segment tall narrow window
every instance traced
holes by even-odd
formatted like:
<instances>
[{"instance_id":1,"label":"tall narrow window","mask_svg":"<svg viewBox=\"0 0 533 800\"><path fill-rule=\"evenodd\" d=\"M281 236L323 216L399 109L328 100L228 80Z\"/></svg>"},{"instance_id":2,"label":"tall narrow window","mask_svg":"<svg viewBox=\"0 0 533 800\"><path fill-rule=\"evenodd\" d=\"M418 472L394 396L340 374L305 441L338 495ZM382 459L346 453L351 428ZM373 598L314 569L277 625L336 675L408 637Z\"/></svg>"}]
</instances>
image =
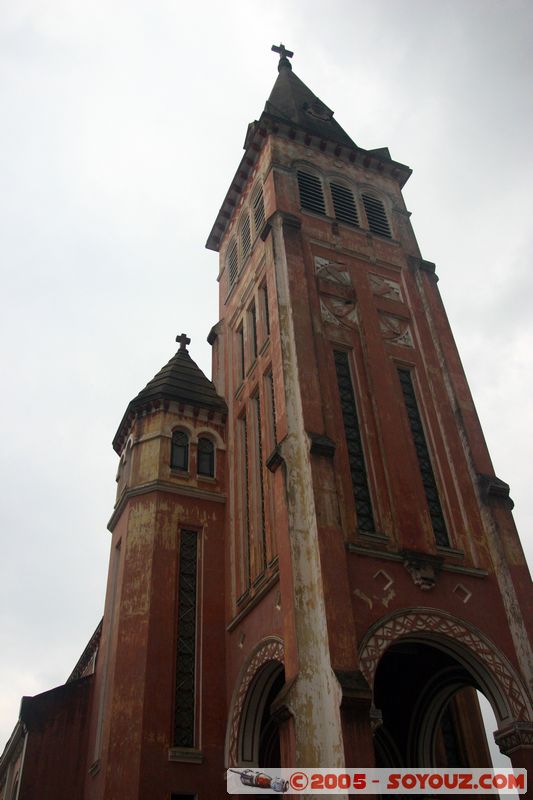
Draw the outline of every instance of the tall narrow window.
<instances>
[{"instance_id":1,"label":"tall narrow window","mask_svg":"<svg viewBox=\"0 0 533 800\"><path fill-rule=\"evenodd\" d=\"M358 527L359 531L366 533L374 533L375 529L370 493L368 484L365 460L349 364L348 354L343 351L334 351L334 357L345 432Z\"/></svg>"},{"instance_id":2,"label":"tall narrow window","mask_svg":"<svg viewBox=\"0 0 533 800\"><path fill-rule=\"evenodd\" d=\"M299 189L301 209L309 210L322 215L326 214L322 184L319 178L312 174L298 170L297 175Z\"/></svg>"},{"instance_id":3,"label":"tall narrow window","mask_svg":"<svg viewBox=\"0 0 533 800\"><path fill-rule=\"evenodd\" d=\"M335 216L339 221L358 226L359 224L358 216L353 194L351 190L343 185L331 182L330 186Z\"/></svg>"},{"instance_id":4,"label":"tall narrow window","mask_svg":"<svg viewBox=\"0 0 533 800\"><path fill-rule=\"evenodd\" d=\"M398 373L405 403L408 419L415 448L434 534L437 545L444 547L449 547L449 539L432 466L423 426L417 402L410 369L398 367Z\"/></svg>"},{"instance_id":5,"label":"tall narrow window","mask_svg":"<svg viewBox=\"0 0 533 800\"><path fill-rule=\"evenodd\" d=\"M240 507L239 512L241 523L242 560L243 568L243 592L250 586L251 577L250 554L250 504L248 470L248 440L247 421L245 416L238 418L238 440L239 448L238 481Z\"/></svg>"},{"instance_id":6,"label":"tall narrow window","mask_svg":"<svg viewBox=\"0 0 533 800\"><path fill-rule=\"evenodd\" d=\"M198 536L196 531L181 530L178 575L179 584L178 591L178 616L174 733L174 745L178 747L195 747L195 707L197 612L197 566Z\"/></svg>"},{"instance_id":7,"label":"tall narrow window","mask_svg":"<svg viewBox=\"0 0 533 800\"><path fill-rule=\"evenodd\" d=\"M271 452L275 447L277 443L276 416L273 378L272 371L269 371L265 376L265 396L267 409L268 431L268 437L267 446Z\"/></svg>"},{"instance_id":8,"label":"tall narrow window","mask_svg":"<svg viewBox=\"0 0 533 800\"><path fill-rule=\"evenodd\" d=\"M198 462L197 470L199 475L210 477L214 477L215 471L215 447L212 441L205 437L200 437L198 440L198 447L197 451L198 455Z\"/></svg>"},{"instance_id":9,"label":"tall narrow window","mask_svg":"<svg viewBox=\"0 0 533 800\"><path fill-rule=\"evenodd\" d=\"M255 303L250 307L249 314L250 328L249 328L251 335L251 349L252 361L256 360L258 351L257 328L257 315Z\"/></svg>"},{"instance_id":10,"label":"tall narrow window","mask_svg":"<svg viewBox=\"0 0 533 800\"><path fill-rule=\"evenodd\" d=\"M265 221L265 213L263 193L262 187L260 186L254 195L252 203L253 208L253 212L255 235L259 234Z\"/></svg>"},{"instance_id":11,"label":"tall narrow window","mask_svg":"<svg viewBox=\"0 0 533 800\"><path fill-rule=\"evenodd\" d=\"M261 288L262 309L264 324L265 336L270 336L270 316L268 300L268 294L267 285L265 281Z\"/></svg>"},{"instance_id":12,"label":"tall narrow window","mask_svg":"<svg viewBox=\"0 0 533 800\"><path fill-rule=\"evenodd\" d=\"M245 375L245 354L244 331L242 323L237 331L237 347L238 351L237 355L238 361L238 378L239 382L243 382Z\"/></svg>"},{"instance_id":13,"label":"tall narrow window","mask_svg":"<svg viewBox=\"0 0 533 800\"><path fill-rule=\"evenodd\" d=\"M226 256L228 275L228 287L231 288L235 282L238 272L238 250L237 243L234 239L230 244L228 249L227 258Z\"/></svg>"},{"instance_id":14,"label":"tall narrow window","mask_svg":"<svg viewBox=\"0 0 533 800\"><path fill-rule=\"evenodd\" d=\"M266 566L265 514L263 467L261 423L261 410L259 397L257 394L252 400L254 415L253 413L254 433L254 454L255 456L253 474L254 486L254 526L256 545L256 573L259 574L263 572Z\"/></svg>"},{"instance_id":15,"label":"tall narrow window","mask_svg":"<svg viewBox=\"0 0 533 800\"><path fill-rule=\"evenodd\" d=\"M251 249L251 242L250 221L247 209L241 223L240 231L241 251L242 264L249 254Z\"/></svg>"},{"instance_id":16,"label":"tall narrow window","mask_svg":"<svg viewBox=\"0 0 533 800\"><path fill-rule=\"evenodd\" d=\"M380 200L369 195L363 194L362 197L369 228L371 232L379 234L386 237L391 238L391 233L389 224L383 203Z\"/></svg>"},{"instance_id":17,"label":"tall narrow window","mask_svg":"<svg viewBox=\"0 0 533 800\"><path fill-rule=\"evenodd\" d=\"M174 431L172 435L171 452L171 468L186 471L188 470L189 458L189 439L187 434L182 431Z\"/></svg>"}]
</instances>

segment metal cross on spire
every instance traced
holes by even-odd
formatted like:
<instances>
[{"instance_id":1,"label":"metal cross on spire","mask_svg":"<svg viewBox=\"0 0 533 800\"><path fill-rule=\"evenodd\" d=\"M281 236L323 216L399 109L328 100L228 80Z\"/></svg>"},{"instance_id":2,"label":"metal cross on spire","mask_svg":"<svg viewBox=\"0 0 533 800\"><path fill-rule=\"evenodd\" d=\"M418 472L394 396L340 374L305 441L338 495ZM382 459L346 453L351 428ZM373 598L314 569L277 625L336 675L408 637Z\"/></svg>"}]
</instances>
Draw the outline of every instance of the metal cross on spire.
<instances>
[{"instance_id":1,"label":"metal cross on spire","mask_svg":"<svg viewBox=\"0 0 533 800\"><path fill-rule=\"evenodd\" d=\"M191 339L184 333L181 333L183 334L176 336L176 340L180 345L179 351L182 352L188 352L187 349L187 345L190 344Z\"/></svg>"},{"instance_id":2,"label":"metal cross on spire","mask_svg":"<svg viewBox=\"0 0 533 800\"><path fill-rule=\"evenodd\" d=\"M288 69L293 69L288 59L294 57L294 52L289 50L280 42L280 46L272 45L271 50L280 54L280 60L278 66L278 70L283 66L290 68Z\"/></svg>"}]
</instances>

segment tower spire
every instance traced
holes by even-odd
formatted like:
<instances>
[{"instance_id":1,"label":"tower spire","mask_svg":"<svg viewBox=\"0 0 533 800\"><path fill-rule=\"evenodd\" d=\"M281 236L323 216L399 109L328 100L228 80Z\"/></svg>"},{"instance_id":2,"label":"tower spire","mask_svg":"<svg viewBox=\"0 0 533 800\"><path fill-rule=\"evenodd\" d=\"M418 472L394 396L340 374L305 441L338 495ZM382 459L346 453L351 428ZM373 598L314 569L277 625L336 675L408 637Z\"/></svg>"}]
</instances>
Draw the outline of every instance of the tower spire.
<instances>
[{"instance_id":1,"label":"tower spire","mask_svg":"<svg viewBox=\"0 0 533 800\"><path fill-rule=\"evenodd\" d=\"M291 58L294 56L294 52L289 50L280 42L280 46L272 45L271 50L280 54L280 59L278 65L278 71L281 71L282 68L286 68L292 71L292 66L289 60Z\"/></svg>"}]
</instances>

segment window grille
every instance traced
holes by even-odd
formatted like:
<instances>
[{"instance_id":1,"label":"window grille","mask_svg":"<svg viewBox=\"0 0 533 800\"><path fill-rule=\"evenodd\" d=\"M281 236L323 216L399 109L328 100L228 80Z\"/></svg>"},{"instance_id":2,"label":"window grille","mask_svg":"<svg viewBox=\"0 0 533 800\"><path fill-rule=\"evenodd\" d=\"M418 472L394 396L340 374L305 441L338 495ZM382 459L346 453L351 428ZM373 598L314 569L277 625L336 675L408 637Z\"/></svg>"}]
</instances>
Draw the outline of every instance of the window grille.
<instances>
[{"instance_id":1,"label":"window grille","mask_svg":"<svg viewBox=\"0 0 533 800\"><path fill-rule=\"evenodd\" d=\"M263 191L262 187L259 188L254 196L253 203L253 211L255 234L259 234L265 221L265 213Z\"/></svg>"},{"instance_id":2,"label":"window grille","mask_svg":"<svg viewBox=\"0 0 533 800\"><path fill-rule=\"evenodd\" d=\"M240 235L241 241L241 254L242 262L244 262L251 250L251 243L250 220L247 211L241 223Z\"/></svg>"},{"instance_id":3,"label":"window grille","mask_svg":"<svg viewBox=\"0 0 533 800\"><path fill-rule=\"evenodd\" d=\"M357 518L358 530L365 533L375 533L375 527L365 461L349 364L348 355L345 351L334 351L334 358L343 419Z\"/></svg>"},{"instance_id":4,"label":"window grille","mask_svg":"<svg viewBox=\"0 0 533 800\"><path fill-rule=\"evenodd\" d=\"M359 222L356 205L352 191L344 186L336 183L331 183L330 186L335 217L340 221L358 226Z\"/></svg>"},{"instance_id":5,"label":"window grille","mask_svg":"<svg viewBox=\"0 0 533 800\"><path fill-rule=\"evenodd\" d=\"M319 178L309 173L298 171L297 175L299 190L301 208L323 215L327 214L326 212L322 185Z\"/></svg>"},{"instance_id":6,"label":"window grille","mask_svg":"<svg viewBox=\"0 0 533 800\"><path fill-rule=\"evenodd\" d=\"M390 238L391 238L391 231L383 203L379 200L369 195L363 194L362 197L369 228L371 232Z\"/></svg>"},{"instance_id":7,"label":"window grille","mask_svg":"<svg viewBox=\"0 0 533 800\"><path fill-rule=\"evenodd\" d=\"M237 277L238 271L238 252L237 243L234 239L229 247L227 257L227 265L229 277L229 287L233 286Z\"/></svg>"},{"instance_id":8,"label":"window grille","mask_svg":"<svg viewBox=\"0 0 533 800\"><path fill-rule=\"evenodd\" d=\"M240 490L242 529L242 540L244 560L244 571L245 589L249 588L251 581L250 546L250 492L248 472L249 467L248 448L248 439L247 420L245 416L239 418L238 423L240 454L239 474L240 482L239 486Z\"/></svg>"},{"instance_id":9,"label":"window grille","mask_svg":"<svg viewBox=\"0 0 533 800\"><path fill-rule=\"evenodd\" d=\"M188 469L189 453L189 439L187 434L182 431L176 431L172 433L171 456L171 468L187 471Z\"/></svg>"},{"instance_id":10,"label":"window grille","mask_svg":"<svg viewBox=\"0 0 533 800\"><path fill-rule=\"evenodd\" d=\"M174 745L180 747L193 747L195 742L195 702L197 603L197 568L198 536L196 531L181 530L178 575L179 582L178 595L177 663L176 668L175 712L174 721Z\"/></svg>"},{"instance_id":11,"label":"window grille","mask_svg":"<svg viewBox=\"0 0 533 800\"><path fill-rule=\"evenodd\" d=\"M437 545L444 547L449 547L449 540L433 470L421 418L419 411L410 369L398 368L398 373L403 394L410 428L415 448L435 538Z\"/></svg>"},{"instance_id":12,"label":"window grille","mask_svg":"<svg viewBox=\"0 0 533 800\"><path fill-rule=\"evenodd\" d=\"M261 431L261 410L259 396L257 395L252 400L254 408L255 446L255 489L256 503L255 526L261 547L261 558L262 560L261 571L265 568L267 559L266 552L265 527L264 479L263 474L262 438Z\"/></svg>"},{"instance_id":13,"label":"window grille","mask_svg":"<svg viewBox=\"0 0 533 800\"><path fill-rule=\"evenodd\" d=\"M197 468L198 474L209 477L214 477L215 465L215 447L212 441L205 437L198 438L198 464Z\"/></svg>"}]
</instances>

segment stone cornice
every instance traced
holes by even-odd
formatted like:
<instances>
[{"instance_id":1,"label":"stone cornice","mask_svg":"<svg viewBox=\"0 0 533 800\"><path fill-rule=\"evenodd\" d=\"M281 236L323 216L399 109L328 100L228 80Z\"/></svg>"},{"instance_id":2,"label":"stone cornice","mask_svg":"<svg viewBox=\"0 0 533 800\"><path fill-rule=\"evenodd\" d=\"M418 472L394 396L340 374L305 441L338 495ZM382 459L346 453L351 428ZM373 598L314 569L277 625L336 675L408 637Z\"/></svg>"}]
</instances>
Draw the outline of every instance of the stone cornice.
<instances>
[{"instance_id":1,"label":"stone cornice","mask_svg":"<svg viewBox=\"0 0 533 800\"><path fill-rule=\"evenodd\" d=\"M212 502L226 503L226 495L219 492L213 492L192 486L178 485L163 481L157 480L126 490L122 495L107 525L108 529L112 532L120 517L128 501L133 498L155 492L161 492L179 495Z\"/></svg>"}]
</instances>

